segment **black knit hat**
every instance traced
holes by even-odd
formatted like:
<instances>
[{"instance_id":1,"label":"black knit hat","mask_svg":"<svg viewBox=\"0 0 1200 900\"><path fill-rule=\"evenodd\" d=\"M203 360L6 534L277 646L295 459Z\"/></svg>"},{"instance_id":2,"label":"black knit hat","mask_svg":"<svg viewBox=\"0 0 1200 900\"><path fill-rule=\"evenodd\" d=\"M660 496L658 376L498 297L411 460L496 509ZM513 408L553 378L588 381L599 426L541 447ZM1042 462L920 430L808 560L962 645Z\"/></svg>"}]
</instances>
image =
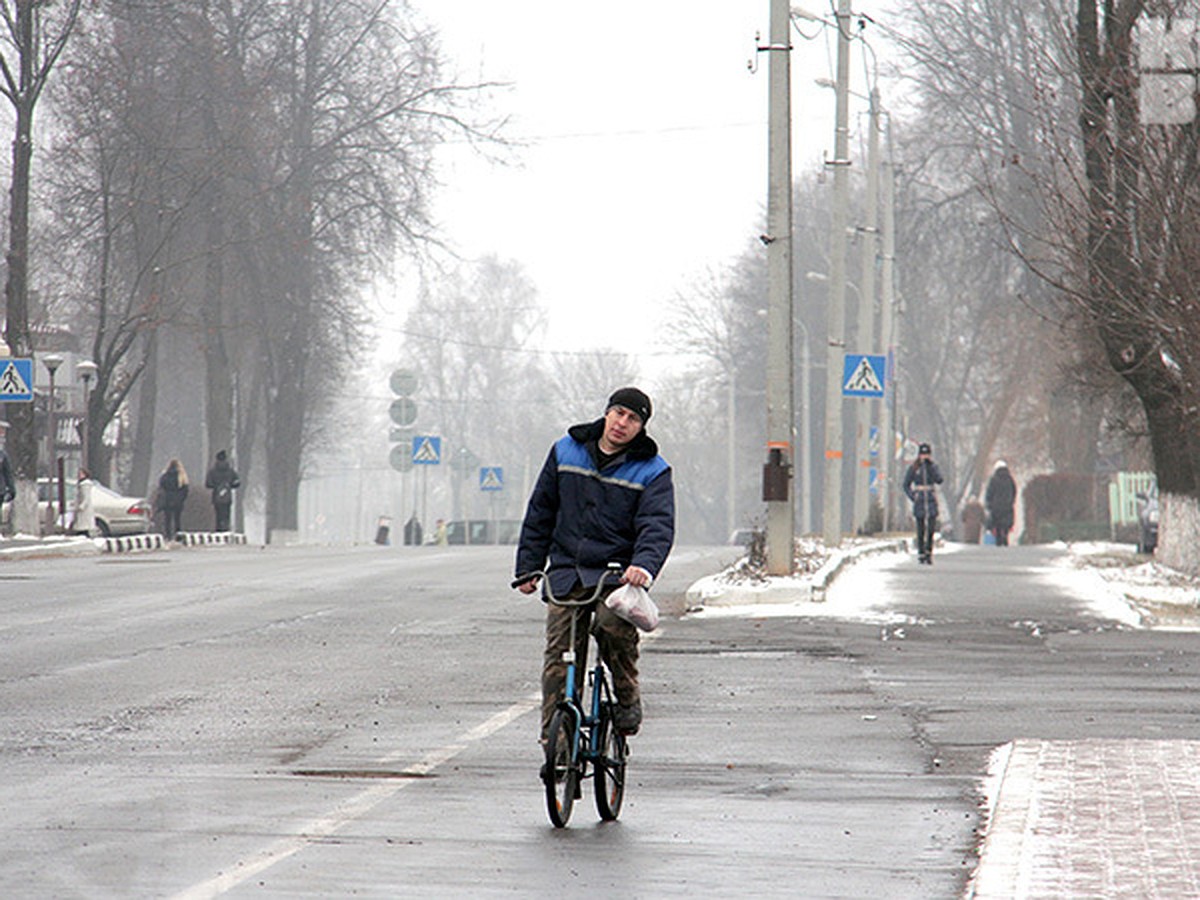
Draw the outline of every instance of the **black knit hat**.
<instances>
[{"instance_id":1,"label":"black knit hat","mask_svg":"<svg viewBox=\"0 0 1200 900\"><path fill-rule=\"evenodd\" d=\"M615 406L621 406L638 415L641 419L643 426L647 423L652 413L652 407L650 399L645 393L635 387L624 387L614 392L610 397L606 407L606 411Z\"/></svg>"},{"instance_id":2,"label":"black knit hat","mask_svg":"<svg viewBox=\"0 0 1200 900\"><path fill-rule=\"evenodd\" d=\"M920 443L918 450L918 455L923 454L927 455L931 454L931 447L929 443L924 443Z\"/></svg>"}]
</instances>

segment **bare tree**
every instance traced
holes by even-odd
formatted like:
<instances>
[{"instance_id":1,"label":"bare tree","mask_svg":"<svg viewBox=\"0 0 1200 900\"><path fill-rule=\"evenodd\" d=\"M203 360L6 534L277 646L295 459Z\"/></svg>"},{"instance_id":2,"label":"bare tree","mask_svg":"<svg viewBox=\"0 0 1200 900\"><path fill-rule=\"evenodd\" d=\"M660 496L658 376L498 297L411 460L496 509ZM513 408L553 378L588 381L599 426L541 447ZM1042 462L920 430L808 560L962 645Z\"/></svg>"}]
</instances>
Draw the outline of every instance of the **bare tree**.
<instances>
[{"instance_id":1,"label":"bare tree","mask_svg":"<svg viewBox=\"0 0 1200 900\"><path fill-rule=\"evenodd\" d=\"M259 338L266 396L265 450L269 468L268 529L295 529L297 492L305 449L320 413L320 401L351 358L361 336L361 314L353 299L367 277L377 272L397 246L419 244L432 236L427 210L434 148L452 132L486 140L489 135L462 116L463 106L479 89L443 80L434 36L399 14L403 7L352 0L312 0L289 8L278 29L272 90L274 116L264 137L270 167L259 225L266 239L253 247L265 290L255 295L253 313Z\"/></svg>"},{"instance_id":2,"label":"bare tree","mask_svg":"<svg viewBox=\"0 0 1200 900\"><path fill-rule=\"evenodd\" d=\"M488 256L475 264L444 273L434 281L427 282L405 325L405 358L421 375L418 403L430 410L420 418L422 428L432 428L444 437L443 455L455 471L450 502L457 518L462 516L464 482L479 462L508 466L514 472L528 467L530 447L538 444L537 455L544 451L540 438L560 425L547 422L552 385L541 369L541 347L545 315L534 289L518 265Z\"/></svg>"},{"instance_id":3,"label":"bare tree","mask_svg":"<svg viewBox=\"0 0 1200 900\"><path fill-rule=\"evenodd\" d=\"M33 3L26 0L4 0L0 5L4 28L0 36L0 91L13 107L14 117L9 215L9 243L6 255L7 274L5 290L6 310L5 339L12 355L29 356L33 350L29 329L29 239L34 113L53 70L73 30L80 7L80 0L69 0L56 4ZM12 424L8 444L19 489L13 525L19 530L36 533L36 493L32 488L37 475L36 448L32 404L12 404L7 415Z\"/></svg>"}]
</instances>

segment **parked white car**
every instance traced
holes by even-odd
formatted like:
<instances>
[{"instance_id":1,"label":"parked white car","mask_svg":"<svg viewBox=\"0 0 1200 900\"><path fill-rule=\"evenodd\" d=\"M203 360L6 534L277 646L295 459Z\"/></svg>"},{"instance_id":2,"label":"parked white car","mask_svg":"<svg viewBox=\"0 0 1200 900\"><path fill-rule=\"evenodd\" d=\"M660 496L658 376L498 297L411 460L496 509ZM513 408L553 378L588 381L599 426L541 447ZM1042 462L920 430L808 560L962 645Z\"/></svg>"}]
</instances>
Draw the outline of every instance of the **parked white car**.
<instances>
[{"instance_id":1,"label":"parked white car","mask_svg":"<svg viewBox=\"0 0 1200 900\"><path fill-rule=\"evenodd\" d=\"M123 496L94 480L86 479L80 483L65 481L65 515L57 517L60 529L67 533L106 536L116 536L147 533L151 526L151 505L147 499ZM50 507L52 500L57 510L58 499L57 482L47 478L38 478L39 512L43 522L50 518ZM77 489L79 500L76 504Z\"/></svg>"}]
</instances>

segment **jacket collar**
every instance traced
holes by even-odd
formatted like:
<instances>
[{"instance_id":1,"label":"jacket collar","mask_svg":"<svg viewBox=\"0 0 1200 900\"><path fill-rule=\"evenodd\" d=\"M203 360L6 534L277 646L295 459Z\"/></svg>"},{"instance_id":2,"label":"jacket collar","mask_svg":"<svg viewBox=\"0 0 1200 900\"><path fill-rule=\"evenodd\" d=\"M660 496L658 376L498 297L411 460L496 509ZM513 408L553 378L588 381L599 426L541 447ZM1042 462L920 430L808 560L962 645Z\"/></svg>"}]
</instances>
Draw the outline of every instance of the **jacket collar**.
<instances>
[{"instance_id":1,"label":"jacket collar","mask_svg":"<svg viewBox=\"0 0 1200 900\"><path fill-rule=\"evenodd\" d=\"M656 442L646 434L644 428L624 449L624 454L631 460L640 460L651 459L658 454L658 448ZM597 444L604 431L605 419L601 418L592 422L576 424L568 429L568 435L575 440L586 445L592 445Z\"/></svg>"}]
</instances>

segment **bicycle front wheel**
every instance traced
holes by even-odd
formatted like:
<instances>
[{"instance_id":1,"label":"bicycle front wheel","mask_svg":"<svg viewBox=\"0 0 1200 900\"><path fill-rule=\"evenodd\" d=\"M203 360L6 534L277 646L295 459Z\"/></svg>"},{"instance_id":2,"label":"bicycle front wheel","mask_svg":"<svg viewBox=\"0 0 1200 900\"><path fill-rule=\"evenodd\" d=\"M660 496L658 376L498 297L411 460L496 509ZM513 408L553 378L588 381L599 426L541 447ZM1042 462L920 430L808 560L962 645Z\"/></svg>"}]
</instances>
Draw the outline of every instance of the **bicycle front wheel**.
<instances>
[{"instance_id":1,"label":"bicycle front wheel","mask_svg":"<svg viewBox=\"0 0 1200 900\"><path fill-rule=\"evenodd\" d=\"M602 820L609 821L616 820L621 810L625 788L628 747L625 736L617 731L610 713L606 713L599 724L599 756L594 765L594 787L597 810Z\"/></svg>"},{"instance_id":2,"label":"bicycle front wheel","mask_svg":"<svg viewBox=\"0 0 1200 900\"><path fill-rule=\"evenodd\" d=\"M544 777L548 814L555 827L565 827L570 818L579 780L577 761L573 759L576 739L573 716L564 708L554 712L545 749L546 753Z\"/></svg>"}]
</instances>

